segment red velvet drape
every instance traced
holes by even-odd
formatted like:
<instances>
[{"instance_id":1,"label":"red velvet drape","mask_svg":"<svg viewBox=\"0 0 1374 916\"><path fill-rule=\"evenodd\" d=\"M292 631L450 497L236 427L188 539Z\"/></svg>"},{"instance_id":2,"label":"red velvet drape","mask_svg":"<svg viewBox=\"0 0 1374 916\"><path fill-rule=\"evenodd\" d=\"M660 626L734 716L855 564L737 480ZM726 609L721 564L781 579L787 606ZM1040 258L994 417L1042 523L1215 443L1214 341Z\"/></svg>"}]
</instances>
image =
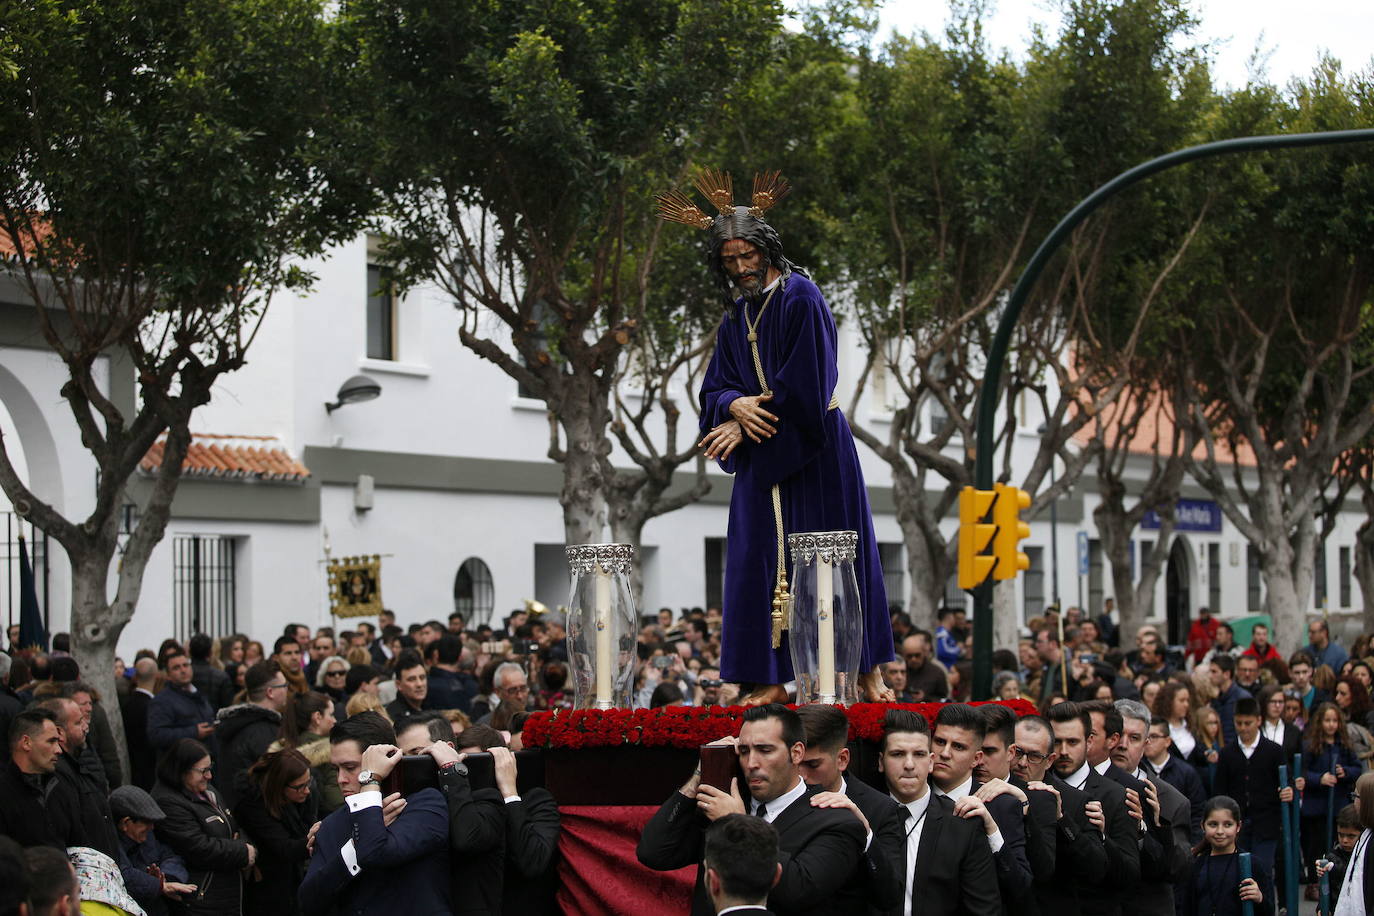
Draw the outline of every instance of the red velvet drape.
<instances>
[{"instance_id":1,"label":"red velvet drape","mask_svg":"<svg viewBox=\"0 0 1374 916\"><path fill-rule=\"evenodd\" d=\"M557 901L562 912L571 916L632 916L689 913L697 868L691 866L671 872L657 872L646 868L636 859L636 846L644 827L657 810L657 806L562 806L560 810L562 831L559 842L559 852Z\"/></svg>"}]
</instances>

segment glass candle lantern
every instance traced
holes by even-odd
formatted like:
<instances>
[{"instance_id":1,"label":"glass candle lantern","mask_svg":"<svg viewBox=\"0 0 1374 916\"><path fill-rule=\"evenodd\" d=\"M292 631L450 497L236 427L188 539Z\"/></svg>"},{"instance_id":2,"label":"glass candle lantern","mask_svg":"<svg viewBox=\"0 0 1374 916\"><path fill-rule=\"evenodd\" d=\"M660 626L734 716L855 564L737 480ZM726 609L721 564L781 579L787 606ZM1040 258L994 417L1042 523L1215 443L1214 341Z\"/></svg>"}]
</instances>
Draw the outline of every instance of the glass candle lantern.
<instances>
[{"instance_id":1,"label":"glass candle lantern","mask_svg":"<svg viewBox=\"0 0 1374 916\"><path fill-rule=\"evenodd\" d=\"M797 703L853 704L858 701L858 682L863 636L863 617L854 565L858 538L855 531L795 533L788 538L793 564L792 606L789 627L790 652L797 687Z\"/></svg>"},{"instance_id":2,"label":"glass candle lantern","mask_svg":"<svg viewBox=\"0 0 1374 916\"><path fill-rule=\"evenodd\" d=\"M630 708L637 655L636 644L638 614L630 581L635 548L627 544L592 544L566 547L572 577L567 625L569 658L574 684L574 707L580 709Z\"/></svg>"}]
</instances>

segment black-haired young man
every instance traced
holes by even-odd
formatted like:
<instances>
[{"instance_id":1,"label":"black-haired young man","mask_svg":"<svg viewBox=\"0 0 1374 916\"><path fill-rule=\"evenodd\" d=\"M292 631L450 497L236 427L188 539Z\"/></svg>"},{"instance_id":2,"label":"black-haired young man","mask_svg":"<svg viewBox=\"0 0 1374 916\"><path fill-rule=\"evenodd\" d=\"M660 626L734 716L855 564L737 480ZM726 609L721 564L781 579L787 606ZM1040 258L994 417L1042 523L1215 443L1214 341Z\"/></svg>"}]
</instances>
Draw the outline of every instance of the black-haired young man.
<instances>
[{"instance_id":1,"label":"black-haired young man","mask_svg":"<svg viewBox=\"0 0 1374 916\"><path fill-rule=\"evenodd\" d=\"M9 760L0 767L0 832L26 847L43 845L62 850L70 846L86 845L77 795L73 789L55 774L62 751L62 733L58 717L49 709L37 708L24 711L13 718L8 735Z\"/></svg>"},{"instance_id":2,"label":"black-haired young man","mask_svg":"<svg viewBox=\"0 0 1374 916\"><path fill-rule=\"evenodd\" d=\"M955 817L953 802L932 790L929 779L933 762L929 725L923 717L908 710L888 710L884 720L884 735L880 748L879 767L892 798L908 810L904 821L905 847L897 869L902 876L903 890L902 903L887 912L888 916L911 916L912 912L934 916L982 916L999 911L1001 904L992 853L981 821Z\"/></svg>"},{"instance_id":3,"label":"black-haired young man","mask_svg":"<svg viewBox=\"0 0 1374 916\"><path fill-rule=\"evenodd\" d=\"M1028 897L1033 878L1026 854L1025 819L1030 804L1023 794L1020 798L1008 794L990 793L986 801L979 792L983 785L974 778L974 772L983 762L983 748L987 722L977 708L964 703L951 703L940 707L930 741L933 760L931 775L932 789L953 802L953 814L982 823L993 855L1004 912L1017 912Z\"/></svg>"},{"instance_id":4,"label":"black-haired young man","mask_svg":"<svg viewBox=\"0 0 1374 916\"><path fill-rule=\"evenodd\" d=\"M776 829L761 819L735 813L718 819L706 832L704 861L707 877L708 894L717 913L738 913L767 914L767 896L780 878L782 867L778 860L778 842Z\"/></svg>"},{"instance_id":5,"label":"black-haired young man","mask_svg":"<svg viewBox=\"0 0 1374 916\"><path fill-rule=\"evenodd\" d=\"M835 705L812 704L799 707L796 712L803 722L806 736L806 749L802 762L801 775L805 782L822 790L811 798L811 805L819 807L847 808L861 821L866 833L865 854L859 865L866 880L866 896L871 907L880 910L892 909L900 902L901 878L894 865L901 860L904 842L903 827L906 811L887 794L873 788L849 772L850 750L847 745L849 725L848 717Z\"/></svg>"},{"instance_id":6,"label":"black-haired young man","mask_svg":"<svg viewBox=\"0 0 1374 916\"><path fill-rule=\"evenodd\" d=\"M1239 849L1250 852L1270 876L1274 873L1274 861L1277 842L1281 833L1281 802L1292 799L1293 789L1279 787L1278 768L1287 762L1279 745L1262 736L1260 729L1261 716L1257 701L1247 697L1236 701L1234 717L1237 740L1224 745L1218 757L1214 794L1227 795L1235 799L1241 807L1242 824L1237 843Z\"/></svg>"},{"instance_id":7,"label":"black-haired young man","mask_svg":"<svg viewBox=\"0 0 1374 916\"><path fill-rule=\"evenodd\" d=\"M1085 807L1085 815L1103 837L1107 856L1107 866L1102 874L1082 874L1076 887L1080 912L1089 916L1115 916L1121 912L1121 902L1140 881L1139 826L1127 810L1125 788L1097 772L1088 762L1088 746L1093 737L1094 724L1089 714L1079 703L1063 702L1050 707L1046 714L1054 729L1056 758L1053 765L1056 775L1069 786L1086 794L1091 799Z\"/></svg>"},{"instance_id":8,"label":"black-haired young man","mask_svg":"<svg viewBox=\"0 0 1374 916\"><path fill-rule=\"evenodd\" d=\"M745 776L747 796L734 779L728 792L700 782L700 768L659 810L645 828L638 847L638 859L649 868L667 871L702 862L706 827L728 814L752 814L771 822L778 832L782 877L769 896L769 906L776 913L852 913L865 911L864 890L857 868L866 838L862 825L849 811L815 807L809 803L820 787L808 787L801 777L801 762L805 752L805 733L799 716L785 706L774 703L748 708L735 744ZM704 870L699 868L692 910L693 916L715 916L707 893Z\"/></svg>"},{"instance_id":9,"label":"black-haired young man","mask_svg":"<svg viewBox=\"0 0 1374 916\"><path fill-rule=\"evenodd\" d=\"M452 911L448 855L449 813L442 793L427 787L405 797L381 797L380 784L402 757L391 724L376 712L364 712L336 724L330 734L330 760L338 769L338 782L347 803L320 822L313 837L314 851L297 899L305 916L329 914L444 913Z\"/></svg>"}]
</instances>

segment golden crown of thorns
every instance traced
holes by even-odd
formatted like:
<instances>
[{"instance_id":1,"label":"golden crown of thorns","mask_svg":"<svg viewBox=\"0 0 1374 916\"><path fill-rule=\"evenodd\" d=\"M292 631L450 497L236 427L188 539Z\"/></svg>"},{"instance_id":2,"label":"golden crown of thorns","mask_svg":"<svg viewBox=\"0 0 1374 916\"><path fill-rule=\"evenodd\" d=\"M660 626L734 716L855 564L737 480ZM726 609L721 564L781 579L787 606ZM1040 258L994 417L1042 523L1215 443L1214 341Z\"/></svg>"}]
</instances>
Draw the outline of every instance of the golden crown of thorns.
<instances>
[{"instance_id":1,"label":"golden crown of thorns","mask_svg":"<svg viewBox=\"0 0 1374 916\"><path fill-rule=\"evenodd\" d=\"M659 217L666 220L705 229L711 226L715 218L708 215L683 192L677 189L657 195ZM693 184L700 194L709 200L721 216L733 215L735 208L732 179L729 173L715 169L705 168L698 171L693 179ZM791 186L778 170L755 174L749 214L761 220L767 211L777 204L789 194Z\"/></svg>"}]
</instances>

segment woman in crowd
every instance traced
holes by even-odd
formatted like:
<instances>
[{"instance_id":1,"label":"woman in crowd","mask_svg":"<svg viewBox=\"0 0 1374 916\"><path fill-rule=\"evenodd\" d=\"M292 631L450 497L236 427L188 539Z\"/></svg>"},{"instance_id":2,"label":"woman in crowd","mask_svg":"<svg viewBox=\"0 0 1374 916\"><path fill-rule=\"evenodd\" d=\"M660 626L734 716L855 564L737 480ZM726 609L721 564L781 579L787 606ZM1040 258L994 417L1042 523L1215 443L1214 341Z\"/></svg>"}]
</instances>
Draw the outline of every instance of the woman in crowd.
<instances>
[{"instance_id":1,"label":"woman in crowd","mask_svg":"<svg viewBox=\"0 0 1374 916\"><path fill-rule=\"evenodd\" d=\"M225 668L230 664L242 665L244 661L246 645L248 640L245 634L233 634L222 639L219 652L220 667Z\"/></svg>"},{"instance_id":2,"label":"woman in crowd","mask_svg":"<svg viewBox=\"0 0 1374 916\"><path fill-rule=\"evenodd\" d=\"M1291 761L1292 757L1301 751L1303 734L1298 728L1284 721L1285 698L1283 689L1280 685L1274 684L1261 688L1258 699L1261 715L1261 735L1280 745L1284 752L1284 759Z\"/></svg>"},{"instance_id":3,"label":"woman in crowd","mask_svg":"<svg viewBox=\"0 0 1374 916\"><path fill-rule=\"evenodd\" d=\"M1226 743L1218 712L1210 706L1200 708L1198 712L1199 734L1198 749L1195 753L1200 756L1202 762L1194 764L1208 792L1214 791L1215 771L1220 752Z\"/></svg>"},{"instance_id":4,"label":"woman in crowd","mask_svg":"<svg viewBox=\"0 0 1374 916\"><path fill-rule=\"evenodd\" d=\"M316 690L330 698L336 705L335 717L343 714L347 701L347 675L352 665L344 658L339 656L333 656L320 664L316 673Z\"/></svg>"},{"instance_id":5,"label":"woman in crowd","mask_svg":"<svg viewBox=\"0 0 1374 916\"><path fill-rule=\"evenodd\" d=\"M264 660L265 654L262 643L255 640L251 640L246 643L243 662L245 666L250 667Z\"/></svg>"},{"instance_id":6,"label":"woman in crowd","mask_svg":"<svg viewBox=\"0 0 1374 916\"><path fill-rule=\"evenodd\" d=\"M309 861L307 839L310 829L320 817L316 797L312 790L311 768L300 750L288 749L266 754L240 776L238 814L244 830L263 851L254 878L245 884L244 913L294 916L300 912L296 895Z\"/></svg>"},{"instance_id":7,"label":"woman in crowd","mask_svg":"<svg viewBox=\"0 0 1374 916\"><path fill-rule=\"evenodd\" d=\"M1269 875L1258 861L1252 860L1252 878L1241 879L1236 843L1241 824L1239 804L1228 796L1214 796L1207 801L1203 815L1204 842L1197 847L1188 886L1184 895L1183 916L1239 916L1244 911L1243 903L1251 903L1255 916L1269 916L1274 913L1273 900L1266 897L1260 888L1273 888Z\"/></svg>"},{"instance_id":8,"label":"woman in crowd","mask_svg":"<svg viewBox=\"0 0 1374 916\"><path fill-rule=\"evenodd\" d=\"M304 695L290 695L282 717L280 738L269 747L269 753L289 749L298 751L307 762L314 777L319 795L317 803L322 818L343 804L343 797L337 783L337 768L330 761L330 745L328 737L336 721L333 702L323 694L312 692Z\"/></svg>"},{"instance_id":9,"label":"woman in crowd","mask_svg":"<svg viewBox=\"0 0 1374 916\"><path fill-rule=\"evenodd\" d=\"M1374 752L1374 739L1369 730L1371 714L1371 704L1367 688L1359 679L1352 675L1348 675L1337 680L1333 694L1335 703L1345 717L1351 744L1358 758L1363 761L1368 761ZM1309 719L1308 729L1312 724Z\"/></svg>"},{"instance_id":10,"label":"woman in crowd","mask_svg":"<svg viewBox=\"0 0 1374 916\"><path fill-rule=\"evenodd\" d=\"M1334 804L1338 810L1350 796L1363 768L1352 746L1342 713L1334 703L1324 702L1313 709L1303 740L1305 788L1300 808L1304 872L1327 848L1334 838L1327 833L1328 808Z\"/></svg>"},{"instance_id":11,"label":"woman in crowd","mask_svg":"<svg viewBox=\"0 0 1374 916\"><path fill-rule=\"evenodd\" d=\"M1152 708L1154 714L1165 719L1169 726L1172 741L1170 752L1181 760L1197 767L1205 767L1206 761L1191 687L1188 683L1172 680L1162 686Z\"/></svg>"},{"instance_id":12,"label":"woman in crowd","mask_svg":"<svg viewBox=\"0 0 1374 916\"><path fill-rule=\"evenodd\" d=\"M190 880L198 889L183 900L184 912L191 916L238 916L242 907L242 872L257 864L257 849L240 835L234 819L210 784L212 769L210 754L202 743L184 737L172 745L159 761L152 797L167 817L156 827L157 836L185 861Z\"/></svg>"}]
</instances>

